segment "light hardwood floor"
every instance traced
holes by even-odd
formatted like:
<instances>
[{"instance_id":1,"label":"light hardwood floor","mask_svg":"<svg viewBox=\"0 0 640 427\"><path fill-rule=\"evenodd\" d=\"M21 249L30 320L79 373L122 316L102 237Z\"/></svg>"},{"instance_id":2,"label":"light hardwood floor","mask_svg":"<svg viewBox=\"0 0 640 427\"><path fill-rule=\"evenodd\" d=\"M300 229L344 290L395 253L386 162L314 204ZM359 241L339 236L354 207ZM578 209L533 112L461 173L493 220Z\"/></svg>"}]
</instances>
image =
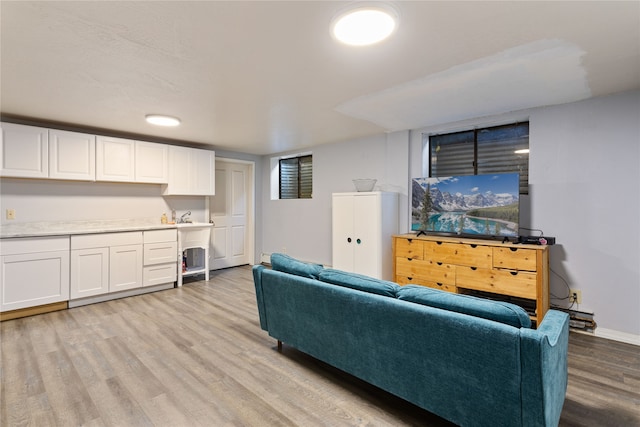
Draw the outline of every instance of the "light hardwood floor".
<instances>
[{"instance_id":1,"label":"light hardwood floor","mask_svg":"<svg viewBox=\"0 0 640 427\"><path fill-rule=\"evenodd\" d=\"M195 281L175 289L20 319L1 323L0 426L367 426L450 426L446 421L285 345L281 354L276 349L276 342L260 329L250 267L240 267L214 272L209 282ZM560 426L640 426L640 347L572 333L569 352L569 385Z\"/></svg>"}]
</instances>

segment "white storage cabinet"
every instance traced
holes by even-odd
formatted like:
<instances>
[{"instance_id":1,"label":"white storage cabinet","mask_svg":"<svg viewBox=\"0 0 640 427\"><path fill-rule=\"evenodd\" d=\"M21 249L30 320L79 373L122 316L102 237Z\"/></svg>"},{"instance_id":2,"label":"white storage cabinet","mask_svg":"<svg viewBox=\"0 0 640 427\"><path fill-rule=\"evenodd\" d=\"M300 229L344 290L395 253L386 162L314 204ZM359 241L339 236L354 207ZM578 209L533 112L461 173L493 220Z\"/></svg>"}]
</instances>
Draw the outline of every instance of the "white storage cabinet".
<instances>
[{"instance_id":1,"label":"white storage cabinet","mask_svg":"<svg viewBox=\"0 0 640 427\"><path fill-rule=\"evenodd\" d=\"M4 239L0 240L0 283L1 295L0 308L2 312L36 306L67 301L69 300L69 236L64 237L28 238Z\"/></svg>"},{"instance_id":2,"label":"white storage cabinet","mask_svg":"<svg viewBox=\"0 0 640 427\"><path fill-rule=\"evenodd\" d=\"M96 180L101 181L128 182L135 182L135 141L126 139L102 136L98 136L96 140Z\"/></svg>"},{"instance_id":3,"label":"white storage cabinet","mask_svg":"<svg viewBox=\"0 0 640 427\"><path fill-rule=\"evenodd\" d=\"M332 260L333 268L387 280L392 280L392 241L391 236L398 233L398 193L382 192L356 192L354 193L333 193L332 198Z\"/></svg>"},{"instance_id":4,"label":"white storage cabinet","mask_svg":"<svg viewBox=\"0 0 640 427\"><path fill-rule=\"evenodd\" d=\"M215 152L211 150L206 150L175 146L169 146L169 181L164 190L164 195L199 195L210 196L215 195Z\"/></svg>"},{"instance_id":5,"label":"white storage cabinet","mask_svg":"<svg viewBox=\"0 0 640 427\"><path fill-rule=\"evenodd\" d=\"M49 174L48 147L48 129L44 128L8 123L1 123L0 144L0 176L7 177L32 178L48 178Z\"/></svg>"},{"instance_id":6,"label":"white storage cabinet","mask_svg":"<svg viewBox=\"0 0 640 427\"><path fill-rule=\"evenodd\" d=\"M76 180L94 181L96 176L95 170L96 160L96 135L49 129L49 178L55 179Z\"/></svg>"}]
</instances>

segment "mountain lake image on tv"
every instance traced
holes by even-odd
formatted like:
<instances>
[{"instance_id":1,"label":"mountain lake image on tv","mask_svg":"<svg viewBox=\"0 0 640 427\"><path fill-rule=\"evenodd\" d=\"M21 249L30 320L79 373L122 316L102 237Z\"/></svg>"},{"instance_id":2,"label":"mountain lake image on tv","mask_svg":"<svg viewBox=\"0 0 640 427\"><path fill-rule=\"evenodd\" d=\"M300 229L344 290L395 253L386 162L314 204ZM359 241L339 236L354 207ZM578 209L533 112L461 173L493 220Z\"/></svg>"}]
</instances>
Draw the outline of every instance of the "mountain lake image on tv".
<instances>
[{"instance_id":1,"label":"mountain lake image on tv","mask_svg":"<svg viewBox=\"0 0 640 427\"><path fill-rule=\"evenodd\" d=\"M412 178L412 230L429 234L456 235L503 237L518 237L519 207L519 173L491 174L456 176L429 178Z\"/></svg>"}]
</instances>

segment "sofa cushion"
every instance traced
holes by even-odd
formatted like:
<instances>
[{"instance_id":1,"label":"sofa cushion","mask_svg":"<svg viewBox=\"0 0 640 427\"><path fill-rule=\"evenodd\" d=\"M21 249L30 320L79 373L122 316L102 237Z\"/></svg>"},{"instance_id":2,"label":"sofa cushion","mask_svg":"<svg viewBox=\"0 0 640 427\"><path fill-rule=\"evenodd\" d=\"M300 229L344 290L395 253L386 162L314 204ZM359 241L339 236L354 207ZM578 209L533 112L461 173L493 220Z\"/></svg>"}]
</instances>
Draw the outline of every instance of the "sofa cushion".
<instances>
[{"instance_id":1,"label":"sofa cushion","mask_svg":"<svg viewBox=\"0 0 640 427\"><path fill-rule=\"evenodd\" d=\"M273 270L279 271L295 275L314 279L318 279L319 272L323 270L323 265L303 262L284 254L278 253L273 253L271 256L271 265Z\"/></svg>"},{"instance_id":2,"label":"sofa cushion","mask_svg":"<svg viewBox=\"0 0 640 427\"><path fill-rule=\"evenodd\" d=\"M350 288L362 291L396 298L396 293L400 286L395 283L358 274L328 268L322 270L319 275L319 280L325 282Z\"/></svg>"},{"instance_id":3,"label":"sofa cushion","mask_svg":"<svg viewBox=\"0 0 640 427\"><path fill-rule=\"evenodd\" d=\"M403 300L470 315L487 319L499 322L516 327L531 328L531 321L525 310L517 305L505 302L485 299L433 289L417 285L407 285L398 290L397 294L397 298Z\"/></svg>"}]
</instances>

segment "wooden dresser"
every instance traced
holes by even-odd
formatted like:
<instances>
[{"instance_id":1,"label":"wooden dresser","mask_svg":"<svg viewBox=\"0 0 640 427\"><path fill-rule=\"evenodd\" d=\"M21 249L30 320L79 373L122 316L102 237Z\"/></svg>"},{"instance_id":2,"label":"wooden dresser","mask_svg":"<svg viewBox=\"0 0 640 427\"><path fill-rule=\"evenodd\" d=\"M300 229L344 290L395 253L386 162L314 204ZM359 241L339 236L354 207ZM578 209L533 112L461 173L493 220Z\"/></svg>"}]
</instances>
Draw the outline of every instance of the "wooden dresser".
<instances>
[{"instance_id":1,"label":"wooden dresser","mask_svg":"<svg viewBox=\"0 0 640 427\"><path fill-rule=\"evenodd\" d=\"M535 327L541 322L549 308L549 253L548 246L505 243L499 241L437 236L422 236L418 237L414 234L392 236L393 266L394 280L401 285L413 284L430 287L452 292L511 302L523 307L529 314Z\"/></svg>"}]
</instances>

